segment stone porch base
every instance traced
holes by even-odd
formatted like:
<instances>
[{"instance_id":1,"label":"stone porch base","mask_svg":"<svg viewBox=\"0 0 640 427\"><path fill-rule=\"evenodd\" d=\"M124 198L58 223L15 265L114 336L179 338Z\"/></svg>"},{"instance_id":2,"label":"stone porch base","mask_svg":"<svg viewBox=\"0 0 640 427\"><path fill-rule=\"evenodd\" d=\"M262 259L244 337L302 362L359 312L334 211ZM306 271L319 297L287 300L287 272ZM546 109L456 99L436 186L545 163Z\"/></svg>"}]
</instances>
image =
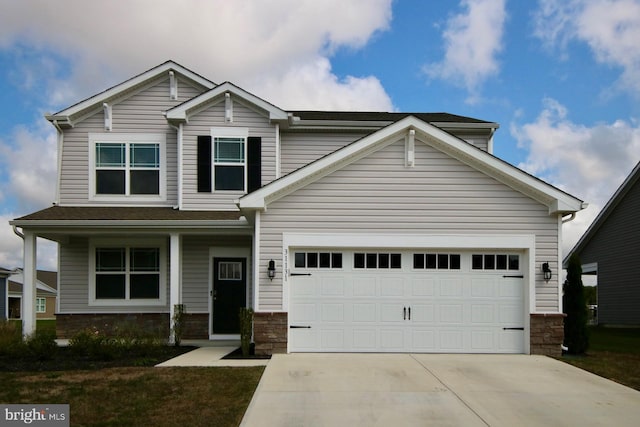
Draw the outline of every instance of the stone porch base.
<instances>
[{"instance_id":1,"label":"stone porch base","mask_svg":"<svg viewBox=\"0 0 640 427\"><path fill-rule=\"evenodd\" d=\"M270 355L276 353L286 353L287 349L288 325L288 313L284 312L255 312L253 322L253 331L255 346L255 353L258 355Z\"/></svg>"},{"instance_id":2,"label":"stone porch base","mask_svg":"<svg viewBox=\"0 0 640 427\"><path fill-rule=\"evenodd\" d=\"M555 313L551 314L530 314L530 350L531 354L545 355L555 357L561 356L562 352L561 348L564 338L564 320L565 314L561 313Z\"/></svg>"}]
</instances>

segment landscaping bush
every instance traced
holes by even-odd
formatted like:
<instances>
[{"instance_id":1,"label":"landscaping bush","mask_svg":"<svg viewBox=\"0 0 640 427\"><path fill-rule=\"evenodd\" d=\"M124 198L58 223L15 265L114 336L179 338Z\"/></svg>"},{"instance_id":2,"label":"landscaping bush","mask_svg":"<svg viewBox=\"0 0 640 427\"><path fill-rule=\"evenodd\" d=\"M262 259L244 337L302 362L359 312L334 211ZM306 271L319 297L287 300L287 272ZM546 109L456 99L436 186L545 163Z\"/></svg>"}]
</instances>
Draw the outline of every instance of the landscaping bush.
<instances>
[{"instance_id":1,"label":"landscaping bush","mask_svg":"<svg viewBox=\"0 0 640 427\"><path fill-rule=\"evenodd\" d=\"M26 343L26 347L31 356L39 360L49 360L53 358L58 349L58 346L55 340L56 336L55 332L48 330L37 330L34 334L27 338Z\"/></svg>"},{"instance_id":2,"label":"landscaping bush","mask_svg":"<svg viewBox=\"0 0 640 427\"><path fill-rule=\"evenodd\" d=\"M109 335L101 332L96 328L86 329L79 332L70 339L69 346L77 356L81 356L93 360L112 360L123 357L145 357L156 352L157 348L164 345L164 342L151 332L142 330L134 323L130 322L125 322L120 324L115 325Z\"/></svg>"},{"instance_id":3,"label":"landscaping bush","mask_svg":"<svg viewBox=\"0 0 640 427\"><path fill-rule=\"evenodd\" d=\"M21 351L23 347L21 332L16 323L6 320L0 320L0 355L11 355Z\"/></svg>"},{"instance_id":4,"label":"landscaping bush","mask_svg":"<svg viewBox=\"0 0 640 427\"><path fill-rule=\"evenodd\" d=\"M584 293L584 288L581 277L582 273L581 261L578 256L574 254L568 261L567 270L567 278L563 286L563 305L566 316L564 323L564 343L569 354L584 354L589 346L589 339L587 326L588 318L588 311Z\"/></svg>"}]
</instances>

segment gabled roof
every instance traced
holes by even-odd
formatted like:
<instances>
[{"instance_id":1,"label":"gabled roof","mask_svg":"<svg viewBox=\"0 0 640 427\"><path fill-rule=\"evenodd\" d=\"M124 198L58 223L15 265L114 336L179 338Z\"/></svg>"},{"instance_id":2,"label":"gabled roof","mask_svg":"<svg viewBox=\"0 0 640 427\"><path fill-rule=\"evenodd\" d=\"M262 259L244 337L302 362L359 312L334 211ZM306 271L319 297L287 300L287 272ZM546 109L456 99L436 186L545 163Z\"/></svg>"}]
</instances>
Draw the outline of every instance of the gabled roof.
<instances>
[{"instance_id":1,"label":"gabled roof","mask_svg":"<svg viewBox=\"0 0 640 427\"><path fill-rule=\"evenodd\" d=\"M132 91L157 77L170 71L174 71L202 86L209 89L215 87L215 83L184 67L170 60L164 63L159 65L108 89L58 112L50 115L45 115L46 119L52 122L57 121L59 125L65 125L72 126L74 121L83 116L89 111L99 108L104 103L120 97L128 91Z\"/></svg>"},{"instance_id":2,"label":"gabled roof","mask_svg":"<svg viewBox=\"0 0 640 427\"><path fill-rule=\"evenodd\" d=\"M640 178L640 162L639 162L615 192L585 232L563 260L563 265L566 265L570 257L575 253L580 253L588 244L593 237L614 211L634 185L637 183Z\"/></svg>"},{"instance_id":3,"label":"gabled roof","mask_svg":"<svg viewBox=\"0 0 640 427\"><path fill-rule=\"evenodd\" d=\"M270 103L260 98L229 82L225 82L212 89L181 104L167 111L166 116L168 121L179 122L187 122L191 113L197 113L201 107L207 104L214 99L224 97L226 93L232 94L254 105L268 113L270 120L288 120L288 114L284 111Z\"/></svg>"},{"instance_id":4,"label":"gabled roof","mask_svg":"<svg viewBox=\"0 0 640 427\"><path fill-rule=\"evenodd\" d=\"M36 275L36 285L38 290L53 294L57 294L57 274L56 272L41 270L37 270ZM14 293L17 292L22 292L22 286L24 282L24 277L22 269L19 269L9 277L9 291Z\"/></svg>"},{"instance_id":5,"label":"gabled roof","mask_svg":"<svg viewBox=\"0 0 640 427\"><path fill-rule=\"evenodd\" d=\"M394 123L285 176L239 199L238 206L242 209L266 209L267 205L375 151L404 137L411 130L415 130L416 138L424 141L435 148L532 198L547 206L550 214L560 214L576 212L584 208L583 201L549 184L458 138L445 131L414 116L408 116Z\"/></svg>"}]
</instances>

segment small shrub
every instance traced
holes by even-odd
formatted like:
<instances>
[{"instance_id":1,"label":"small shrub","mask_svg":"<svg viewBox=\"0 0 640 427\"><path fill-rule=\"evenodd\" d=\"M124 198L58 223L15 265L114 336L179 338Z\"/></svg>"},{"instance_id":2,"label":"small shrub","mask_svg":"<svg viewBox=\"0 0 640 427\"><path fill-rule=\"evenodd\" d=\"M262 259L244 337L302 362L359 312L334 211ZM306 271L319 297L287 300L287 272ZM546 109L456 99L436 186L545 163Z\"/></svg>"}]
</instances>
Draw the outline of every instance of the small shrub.
<instances>
[{"instance_id":1,"label":"small shrub","mask_svg":"<svg viewBox=\"0 0 640 427\"><path fill-rule=\"evenodd\" d=\"M97 360L107 360L111 358L105 344L107 340L105 336L101 335L97 329L94 328L90 329L84 329L75 334L69 341L69 347L75 355Z\"/></svg>"},{"instance_id":2,"label":"small shrub","mask_svg":"<svg viewBox=\"0 0 640 427\"><path fill-rule=\"evenodd\" d=\"M55 340L56 336L55 332L48 330L37 330L34 334L27 338L26 343L26 347L29 353L35 358L39 360L49 360L53 358L58 348L58 346Z\"/></svg>"},{"instance_id":3,"label":"small shrub","mask_svg":"<svg viewBox=\"0 0 640 427\"><path fill-rule=\"evenodd\" d=\"M0 320L0 355L11 355L22 351L23 347L21 332L16 323L8 320Z\"/></svg>"}]
</instances>

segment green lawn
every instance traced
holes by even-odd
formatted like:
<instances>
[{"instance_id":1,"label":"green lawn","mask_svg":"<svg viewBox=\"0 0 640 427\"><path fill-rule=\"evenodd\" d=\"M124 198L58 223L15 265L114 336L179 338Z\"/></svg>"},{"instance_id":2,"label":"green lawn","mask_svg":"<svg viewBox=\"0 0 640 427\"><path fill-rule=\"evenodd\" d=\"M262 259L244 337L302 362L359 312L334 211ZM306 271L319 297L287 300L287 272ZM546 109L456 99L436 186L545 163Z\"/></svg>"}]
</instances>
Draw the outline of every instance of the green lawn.
<instances>
[{"instance_id":1,"label":"green lawn","mask_svg":"<svg viewBox=\"0 0 640 427\"><path fill-rule=\"evenodd\" d=\"M36 319L36 330L52 330L55 334L56 328L56 319L48 319L44 320L40 319ZM22 331L22 322L23 321L19 320L12 319L8 321L15 324L17 329Z\"/></svg>"},{"instance_id":2,"label":"green lawn","mask_svg":"<svg viewBox=\"0 0 640 427\"><path fill-rule=\"evenodd\" d=\"M590 347L585 356L563 356L560 360L633 388L640 391L640 328L624 328L590 327Z\"/></svg>"}]
</instances>

